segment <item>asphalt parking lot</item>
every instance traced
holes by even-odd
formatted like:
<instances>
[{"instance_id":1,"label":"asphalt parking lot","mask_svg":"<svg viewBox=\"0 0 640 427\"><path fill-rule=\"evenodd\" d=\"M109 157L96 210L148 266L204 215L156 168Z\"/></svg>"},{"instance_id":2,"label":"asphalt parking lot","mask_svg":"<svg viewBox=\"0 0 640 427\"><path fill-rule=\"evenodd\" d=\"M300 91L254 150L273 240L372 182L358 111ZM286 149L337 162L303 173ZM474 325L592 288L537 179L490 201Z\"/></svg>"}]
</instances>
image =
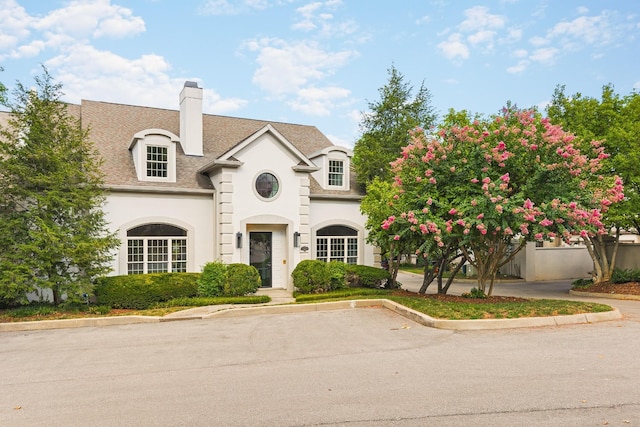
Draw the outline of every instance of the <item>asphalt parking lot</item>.
<instances>
[{"instance_id":1,"label":"asphalt parking lot","mask_svg":"<svg viewBox=\"0 0 640 427\"><path fill-rule=\"evenodd\" d=\"M636 317L601 323L539 328L455 332L424 327L381 307L364 309L81 328L1 333L0 343L0 426L461 426L563 426L640 425L640 323Z\"/></svg>"}]
</instances>

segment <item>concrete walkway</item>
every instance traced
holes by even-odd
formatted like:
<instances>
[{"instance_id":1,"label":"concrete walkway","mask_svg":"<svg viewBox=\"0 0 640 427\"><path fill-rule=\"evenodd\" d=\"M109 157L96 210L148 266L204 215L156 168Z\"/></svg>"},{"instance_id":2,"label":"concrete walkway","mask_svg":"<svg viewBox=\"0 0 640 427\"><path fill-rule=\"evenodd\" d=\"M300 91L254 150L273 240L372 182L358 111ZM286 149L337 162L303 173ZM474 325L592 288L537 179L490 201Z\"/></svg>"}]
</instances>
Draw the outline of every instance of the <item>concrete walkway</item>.
<instances>
[{"instance_id":1,"label":"concrete walkway","mask_svg":"<svg viewBox=\"0 0 640 427\"><path fill-rule=\"evenodd\" d=\"M169 314L162 318L163 321L196 319L207 318L213 314L223 311L247 308L289 304L294 303L295 299L291 293L284 289L262 288L256 292L256 295L266 295L272 298L270 302L262 304L231 304L208 306L197 307Z\"/></svg>"}]
</instances>

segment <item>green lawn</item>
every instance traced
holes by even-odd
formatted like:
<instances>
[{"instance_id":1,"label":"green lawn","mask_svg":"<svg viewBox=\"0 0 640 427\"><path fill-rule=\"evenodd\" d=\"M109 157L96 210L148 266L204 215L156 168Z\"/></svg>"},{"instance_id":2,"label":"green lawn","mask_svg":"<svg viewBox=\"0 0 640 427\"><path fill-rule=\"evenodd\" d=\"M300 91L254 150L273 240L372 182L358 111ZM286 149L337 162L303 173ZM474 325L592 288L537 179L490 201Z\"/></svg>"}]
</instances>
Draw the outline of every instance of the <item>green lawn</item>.
<instances>
[{"instance_id":1,"label":"green lawn","mask_svg":"<svg viewBox=\"0 0 640 427\"><path fill-rule=\"evenodd\" d=\"M263 296L227 297L204 298L206 297L181 298L159 303L148 309L137 310L131 309L113 309L107 306L89 306L81 304L75 305L63 305L56 307L51 304L35 303L19 307L0 309L0 323L7 322L49 320L57 320L88 317L134 315L153 316L163 316L178 311L199 306L229 304L257 304L269 302L271 297Z\"/></svg>"},{"instance_id":2,"label":"green lawn","mask_svg":"<svg viewBox=\"0 0 640 427\"><path fill-rule=\"evenodd\" d=\"M370 298L385 298L396 302L407 307L435 318L455 320L470 319L501 318L540 317L611 311L611 307L607 305L586 302L562 300L534 299L515 302L502 302L496 303L474 300L467 302L442 301L437 299L418 297L393 295L393 291L389 290L363 289L361 293L359 289L348 289L324 294L298 295L295 300L300 303Z\"/></svg>"},{"instance_id":3,"label":"green lawn","mask_svg":"<svg viewBox=\"0 0 640 427\"><path fill-rule=\"evenodd\" d=\"M386 298L434 318L455 320L468 319L537 317L611 311L611 307L607 305L575 301L545 299L494 303L482 300L456 301L445 301L417 296L395 295L393 290L377 289L350 288L322 294L296 294L296 303L304 303L371 298ZM113 309L102 306L90 306L56 307L44 304L33 304L29 306L0 310L0 322L50 320L87 317L129 315L163 316L181 310L196 306L223 304L253 304L264 303L270 300L268 296L252 296L248 297L220 298L183 298L159 304L147 310L135 310Z\"/></svg>"}]
</instances>

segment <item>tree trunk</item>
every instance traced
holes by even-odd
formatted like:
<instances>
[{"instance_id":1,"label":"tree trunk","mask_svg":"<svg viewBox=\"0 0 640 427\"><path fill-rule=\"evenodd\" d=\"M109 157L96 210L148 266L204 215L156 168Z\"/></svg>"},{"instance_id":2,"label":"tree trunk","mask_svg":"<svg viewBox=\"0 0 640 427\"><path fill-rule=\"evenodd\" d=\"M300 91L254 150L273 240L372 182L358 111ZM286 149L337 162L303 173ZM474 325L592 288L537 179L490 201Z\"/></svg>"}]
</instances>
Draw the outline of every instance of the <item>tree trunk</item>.
<instances>
[{"instance_id":1,"label":"tree trunk","mask_svg":"<svg viewBox=\"0 0 640 427\"><path fill-rule=\"evenodd\" d=\"M595 272L593 281L597 283L602 282L607 282L611 280L611 276L616 266L616 259L618 255L618 248L620 245L620 232L619 227L616 227L616 233L613 242L613 248L611 252L611 258L607 253L607 245L602 235L592 236L583 239L585 245L593 262L594 272Z\"/></svg>"},{"instance_id":2,"label":"tree trunk","mask_svg":"<svg viewBox=\"0 0 640 427\"><path fill-rule=\"evenodd\" d=\"M446 285L443 288L441 285L442 281L442 277L439 277L438 292L438 294L447 294L448 291L450 287L453 282L455 277L462 267L466 261L467 260L463 257L462 256L460 261L451 273L450 276L447 281Z\"/></svg>"},{"instance_id":3,"label":"tree trunk","mask_svg":"<svg viewBox=\"0 0 640 427\"><path fill-rule=\"evenodd\" d=\"M389 256L390 258L388 266L388 270L391 276L390 281L390 288L394 289L397 288L397 277L399 269L399 262L398 257L395 253L395 246L392 242L389 249Z\"/></svg>"},{"instance_id":4,"label":"tree trunk","mask_svg":"<svg viewBox=\"0 0 640 427\"><path fill-rule=\"evenodd\" d=\"M594 265L594 271L593 278L594 282L606 282L610 281L615 266L619 244L619 240L620 236L619 227L616 227L616 232L613 243L612 253L610 257L607 253L607 245L602 235L592 236L583 239L583 240Z\"/></svg>"},{"instance_id":5,"label":"tree trunk","mask_svg":"<svg viewBox=\"0 0 640 427\"><path fill-rule=\"evenodd\" d=\"M419 290L419 294L425 294L428 288L433 281L436 275L436 264L429 266L427 263L424 267L423 279L422 284Z\"/></svg>"},{"instance_id":6,"label":"tree trunk","mask_svg":"<svg viewBox=\"0 0 640 427\"><path fill-rule=\"evenodd\" d=\"M61 295L59 290L57 286L54 286L50 289L52 290L53 300L54 305L57 306L62 302L61 299Z\"/></svg>"}]
</instances>

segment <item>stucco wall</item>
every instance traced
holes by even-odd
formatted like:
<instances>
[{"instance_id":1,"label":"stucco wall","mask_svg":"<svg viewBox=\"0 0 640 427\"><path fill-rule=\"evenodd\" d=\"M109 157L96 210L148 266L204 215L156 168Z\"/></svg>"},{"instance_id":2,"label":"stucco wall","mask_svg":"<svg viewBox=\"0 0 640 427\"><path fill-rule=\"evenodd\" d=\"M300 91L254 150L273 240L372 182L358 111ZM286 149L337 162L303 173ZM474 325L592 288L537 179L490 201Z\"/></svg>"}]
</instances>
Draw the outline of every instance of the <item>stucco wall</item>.
<instances>
[{"instance_id":1,"label":"stucco wall","mask_svg":"<svg viewBox=\"0 0 640 427\"><path fill-rule=\"evenodd\" d=\"M616 267L622 269L640 269L640 244L625 243L619 245L616 260ZM613 250L610 246L609 251Z\"/></svg>"},{"instance_id":2,"label":"stucco wall","mask_svg":"<svg viewBox=\"0 0 640 427\"><path fill-rule=\"evenodd\" d=\"M186 229L188 234L188 272L200 272L205 263L214 259L213 250L213 194L195 194L191 195L118 192L112 192L107 197L105 208L106 216L111 231L117 231L119 238L123 243L114 258L112 275L126 274L127 249L126 244L126 234L127 230L142 224L153 223L168 223Z\"/></svg>"}]
</instances>

